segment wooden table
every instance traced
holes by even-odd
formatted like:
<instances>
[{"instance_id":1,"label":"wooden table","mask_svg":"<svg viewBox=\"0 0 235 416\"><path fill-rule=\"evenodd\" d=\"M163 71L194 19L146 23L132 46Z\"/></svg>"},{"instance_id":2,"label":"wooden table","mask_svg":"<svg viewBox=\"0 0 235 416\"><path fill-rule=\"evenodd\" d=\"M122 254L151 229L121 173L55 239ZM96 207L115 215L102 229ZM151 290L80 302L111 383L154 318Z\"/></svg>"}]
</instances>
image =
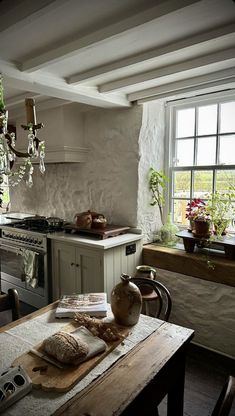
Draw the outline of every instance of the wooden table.
<instances>
[{"instance_id":1,"label":"wooden table","mask_svg":"<svg viewBox=\"0 0 235 416\"><path fill-rule=\"evenodd\" d=\"M161 321L159 321L159 327L149 336L143 341L139 343L104 373L92 382L84 389L63 405L53 415L82 416L140 415L156 415L156 407L167 393L168 395L168 416L183 416L184 381L185 377L185 362L187 347L193 336L193 330L185 328ZM0 329L1 333L35 317L51 309L55 308L56 303L50 305Z\"/></svg>"}]
</instances>

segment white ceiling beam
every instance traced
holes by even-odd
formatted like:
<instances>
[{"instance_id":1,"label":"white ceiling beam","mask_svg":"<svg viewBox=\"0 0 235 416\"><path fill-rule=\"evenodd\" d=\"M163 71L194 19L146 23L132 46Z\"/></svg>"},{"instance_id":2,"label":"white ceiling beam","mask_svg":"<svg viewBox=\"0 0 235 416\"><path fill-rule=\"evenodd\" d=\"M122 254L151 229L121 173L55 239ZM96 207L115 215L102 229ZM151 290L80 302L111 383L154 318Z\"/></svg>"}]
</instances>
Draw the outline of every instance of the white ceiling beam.
<instances>
[{"instance_id":1,"label":"white ceiling beam","mask_svg":"<svg viewBox=\"0 0 235 416\"><path fill-rule=\"evenodd\" d=\"M216 92L229 89L234 89L235 87L235 77L233 77L220 81L209 82L203 85L201 84L193 87L183 88L178 90L167 92L169 93L160 94L154 95L156 96L147 97L137 100L137 104L143 104L147 102L172 97L176 97L177 95L177 99L182 98L186 95L197 95L196 92L201 94L205 94L211 92Z\"/></svg>"},{"instance_id":2,"label":"white ceiling beam","mask_svg":"<svg viewBox=\"0 0 235 416\"><path fill-rule=\"evenodd\" d=\"M94 88L87 88L79 89L73 86L69 86L63 79L39 75L34 76L20 72L14 65L0 60L0 72L3 76L4 85L24 91L28 91L42 95L76 102L103 108L124 107L128 107L131 106L125 96L117 94L110 95L110 97L101 94Z\"/></svg>"},{"instance_id":3,"label":"white ceiling beam","mask_svg":"<svg viewBox=\"0 0 235 416\"><path fill-rule=\"evenodd\" d=\"M21 70L27 72L33 72L41 68L64 59L75 55L80 50L113 37L144 24L148 22L171 13L175 11L201 1L202 0L168 0L144 11L100 29L90 34L67 43L59 46L53 49L50 48L40 55L38 54L27 60L21 64Z\"/></svg>"},{"instance_id":4,"label":"white ceiling beam","mask_svg":"<svg viewBox=\"0 0 235 416\"><path fill-rule=\"evenodd\" d=\"M1 7L1 20L0 31L1 33L11 31L9 32L13 33L19 30L27 24L44 15L65 3L66 0L40 0L40 2L29 0L25 0L21 1L17 0L15 3L11 4L12 5L5 10L4 11L4 7Z\"/></svg>"},{"instance_id":5,"label":"white ceiling beam","mask_svg":"<svg viewBox=\"0 0 235 416\"><path fill-rule=\"evenodd\" d=\"M162 95L175 92L185 88L193 88L199 85L202 86L210 82L219 81L223 82L226 79L233 78L235 75L235 67L227 69L200 76L198 76L173 82L155 87L131 93L127 95L128 100L132 102L133 101L139 100L143 98L148 97L159 95Z\"/></svg>"},{"instance_id":6,"label":"white ceiling beam","mask_svg":"<svg viewBox=\"0 0 235 416\"><path fill-rule=\"evenodd\" d=\"M141 83L166 76L189 70L206 66L211 64L233 59L235 58L235 48L231 48L224 50L205 55L175 64L163 67L158 68L147 72L143 72L135 75L105 83L99 86L99 92L104 93L111 92L117 90L121 90L131 85L135 85Z\"/></svg>"},{"instance_id":7,"label":"white ceiling beam","mask_svg":"<svg viewBox=\"0 0 235 416\"><path fill-rule=\"evenodd\" d=\"M9 98L8 98L5 100L7 104L7 109L9 109L18 105L24 102L26 98L31 98L35 99L41 95L37 93L28 92L24 92L26 93L16 95L16 96Z\"/></svg>"},{"instance_id":8,"label":"white ceiling beam","mask_svg":"<svg viewBox=\"0 0 235 416\"><path fill-rule=\"evenodd\" d=\"M37 112L39 111L43 111L56 108L61 106L64 105L71 104L71 101L68 101L55 98L50 98L42 101L36 101L36 108ZM19 117L25 116L25 107L22 102L21 104L11 108L8 116L10 120L14 120ZM9 110L8 101L6 104L7 109Z\"/></svg>"},{"instance_id":9,"label":"white ceiling beam","mask_svg":"<svg viewBox=\"0 0 235 416\"><path fill-rule=\"evenodd\" d=\"M222 37L226 40L225 41L235 34L235 25L233 22L232 24L214 29L194 36L188 37L179 41L158 48L154 48L138 54L130 56L126 58L111 62L111 63L89 69L89 70L83 72L79 72L67 78L68 84L81 84L89 80L104 74L109 73L121 69L144 62L156 60L158 57L190 47L207 42L209 44L217 40Z\"/></svg>"}]
</instances>

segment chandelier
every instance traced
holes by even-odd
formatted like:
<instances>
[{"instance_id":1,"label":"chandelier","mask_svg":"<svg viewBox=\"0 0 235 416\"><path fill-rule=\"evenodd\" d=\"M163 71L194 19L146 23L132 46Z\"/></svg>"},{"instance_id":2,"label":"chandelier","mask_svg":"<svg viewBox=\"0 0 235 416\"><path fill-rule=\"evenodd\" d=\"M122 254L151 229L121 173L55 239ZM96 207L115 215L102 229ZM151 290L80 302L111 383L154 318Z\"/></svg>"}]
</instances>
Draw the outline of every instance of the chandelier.
<instances>
[{"instance_id":1,"label":"chandelier","mask_svg":"<svg viewBox=\"0 0 235 416\"><path fill-rule=\"evenodd\" d=\"M14 133L8 131L8 112L5 107L3 93L2 77L0 73L0 187L4 180L4 175L8 176L8 185L13 186L13 187L19 184L24 177L26 183L30 188L33 184L33 180L32 176L34 171L32 161L39 160L39 169L42 174L45 172L44 157L45 159L45 146L44 141L39 140L36 136L37 134L37 130L42 128L44 124L36 122L36 116L35 103L33 99L25 98L27 125L20 125L24 130L28 131L28 147L25 152L19 151L15 148L16 137Z\"/></svg>"}]
</instances>

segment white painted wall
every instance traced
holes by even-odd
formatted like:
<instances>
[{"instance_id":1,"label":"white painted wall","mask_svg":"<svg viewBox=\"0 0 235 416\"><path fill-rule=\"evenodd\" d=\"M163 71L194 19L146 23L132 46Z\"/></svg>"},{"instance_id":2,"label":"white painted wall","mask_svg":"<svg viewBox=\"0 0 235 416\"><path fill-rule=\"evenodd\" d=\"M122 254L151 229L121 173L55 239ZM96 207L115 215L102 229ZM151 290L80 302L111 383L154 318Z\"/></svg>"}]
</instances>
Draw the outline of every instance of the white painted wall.
<instances>
[{"instance_id":1,"label":"white painted wall","mask_svg":"<svg viewBox=\"0 0 235 416\"><path fill-rule=\"evenodd\" d=\"M221 284L200 279L160 269L158 269L158 280L167 286L171 293L173 304L172 312L169 321L195 330L194 342L216 351L235 358L235 312L234 308L235 302L235 288Z\"/></svg>"},{"instance_id":2,"label":"white painted wall","mask_svg":"<svg viewBox=\"0 0 235 416\"><path fill-rule=\"evenodd\" d=\"M138 173L139 153L138 142L142 119L142 107L136 106L130 109L100 110L92 111L78 115L78 135L84 146L89 148L88 159L86 163L64 164L47 164L44 177L39 174L37 164L35 167L34 186L29 190L23 182L16 188L11 189L11 210L36 213L40 215L55 215L71 221L76 213L89 209L104 213L107 217L109 222L137 227L137 211ZM55 128L59 122L58 114L55 121L53 113L51 121L48 112L47 117L48 122L47 131L51 130L51 122ZM63 136L65 143L70 132L63 129ZM43 121L43 114L38 114L38 121ZM82 138L81 133L79 126L82 130Z\"/></svg>"},{"instance_id":3,"label":"white painted wall","mask_svg":"<svg viewBox=\"0 0 235 416\"><path fill-rule=\"evenodd\" d=\"M150 204L151 196L148 183L150 166L157 170L164 170L164 149L165 127L165 108L164 101L160 100L157 102L144 104L143 109L143 117L139 140L139 147L140 157L138 171L138 177L139 185L138 189L137 210L138 225L143 232L145 241L151 241L153 237L153 233L160 229L161 225L161 222L159 210L157 206L152 207Z\"/></svg>"}]
</instances>

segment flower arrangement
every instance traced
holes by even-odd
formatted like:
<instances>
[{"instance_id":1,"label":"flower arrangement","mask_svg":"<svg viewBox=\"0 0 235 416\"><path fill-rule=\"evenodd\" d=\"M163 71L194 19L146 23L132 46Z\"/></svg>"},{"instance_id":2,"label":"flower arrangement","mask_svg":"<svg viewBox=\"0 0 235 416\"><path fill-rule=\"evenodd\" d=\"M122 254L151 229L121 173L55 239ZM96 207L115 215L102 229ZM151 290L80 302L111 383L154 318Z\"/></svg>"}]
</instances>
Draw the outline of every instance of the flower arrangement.
<instances>
[{"instance_id":1,"label":"flower arrangement","mask_svg":"<svg viewBox=\"0 0 235 416\"><path fill-rule=\"evenodd\" d=\"M211 216L208 210L208 208L205 202L199 198L194 198L192 201L187 204L186 211L186 218L190 221L206 221L206 222L211 220Z\"/></svg>"}]
</instances>

